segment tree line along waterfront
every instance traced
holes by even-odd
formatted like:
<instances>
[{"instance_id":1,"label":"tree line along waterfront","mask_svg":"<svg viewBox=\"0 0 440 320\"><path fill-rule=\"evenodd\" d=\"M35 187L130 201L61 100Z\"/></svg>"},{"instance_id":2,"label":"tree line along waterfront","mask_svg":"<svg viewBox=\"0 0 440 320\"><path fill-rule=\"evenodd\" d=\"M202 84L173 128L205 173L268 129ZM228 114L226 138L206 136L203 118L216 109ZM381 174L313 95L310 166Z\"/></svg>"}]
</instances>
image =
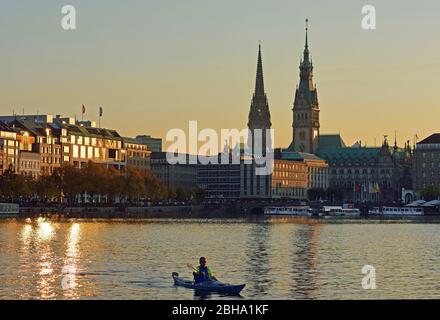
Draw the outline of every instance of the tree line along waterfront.
<instances>
[{"instance_id":1,"label":"tree line along waterfront","mask_svg":"<svg viewBox=\"0 0 440 320\"><path fill-rule=\"evenodd\" d=\"M0 199L4 202L15 202L25 205L59 203L63 203L67 205L75 205L87 203L93 203L103 205L126 204L144 204L148 202L159 202L165 199L169 200L184 201L203 197L203 191L199 189L169 188L149 170L128 166L122 170L103 164L96 163L89 161L85 167L80 169L68 164L55 169L51 175L42 175L36 179L7 170L0 178Z\"/></svg>"}]
</instances>

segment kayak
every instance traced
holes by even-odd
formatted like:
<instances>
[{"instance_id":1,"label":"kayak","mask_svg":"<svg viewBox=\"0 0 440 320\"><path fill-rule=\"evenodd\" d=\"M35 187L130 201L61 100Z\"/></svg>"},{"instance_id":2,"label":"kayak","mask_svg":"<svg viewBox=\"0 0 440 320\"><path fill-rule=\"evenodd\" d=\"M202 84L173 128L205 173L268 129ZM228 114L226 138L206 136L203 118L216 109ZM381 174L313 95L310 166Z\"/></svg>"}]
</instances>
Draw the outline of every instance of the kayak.
<instances>
[{"instance_id":1,"label":"kayak","mask_svg":"<svg viewBox=\"0 0 440 320\"><path fill-rule=\"evenodd\" d=\"M187 288L194 289L199 291L214 292L220 293L233 294L238 295L245 286L245 284L237 285L228 284L217 281L205 281L200 283L194 284L194 281L190 281L182 279L178 277L178 273L174 272L173 271L172 276L174 280L174 284L177 286L181 286Z\"/></svg>"}]
</instances>

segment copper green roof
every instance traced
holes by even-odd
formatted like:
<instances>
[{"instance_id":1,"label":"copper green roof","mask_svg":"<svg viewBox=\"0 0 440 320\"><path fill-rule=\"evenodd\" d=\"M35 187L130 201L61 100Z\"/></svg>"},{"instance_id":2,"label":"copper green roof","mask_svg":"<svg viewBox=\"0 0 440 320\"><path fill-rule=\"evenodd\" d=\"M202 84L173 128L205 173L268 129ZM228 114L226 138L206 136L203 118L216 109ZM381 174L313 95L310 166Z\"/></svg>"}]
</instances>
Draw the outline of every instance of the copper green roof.
<instances>
[{"instance_id":1,"label":"copper green roof","mask_svg":"<svg viewBox=\"0 0 440 320\"><path fill-rule=\"evenodd\" d=\"M286 151L282 151L281 154L281 160L295 160L299 161L308 160L324 160L319 157L313 154L307 153L298 152Z\"/></svg>"},{"instance_id":2,"label":"copper green roof","mask_svg":"<svg viewBox=\"0 0 440 320\"><path fill-rule=\"evenodd\" d=\"M339 134L328 134L326 135L320 135L319 137L319 141L318 146L319 144L319 149L330 148L341 148L346 147L346 146L342 138Z\"/></svg>"}]
</instances>

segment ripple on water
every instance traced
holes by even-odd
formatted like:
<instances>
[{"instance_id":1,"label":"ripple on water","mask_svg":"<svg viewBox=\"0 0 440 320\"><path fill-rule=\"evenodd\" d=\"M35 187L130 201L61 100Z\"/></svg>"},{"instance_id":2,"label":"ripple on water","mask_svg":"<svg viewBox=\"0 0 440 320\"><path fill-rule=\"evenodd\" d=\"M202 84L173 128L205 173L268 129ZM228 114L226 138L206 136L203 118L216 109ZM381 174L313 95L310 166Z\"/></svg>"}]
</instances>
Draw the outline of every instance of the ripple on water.
<instances>
[{"instance_id":1,"label":"ripple on water","mask_svg":"<svg viewBox=\"0 0 440 320\"><path fill-rule=\"evenodd\" d=\"M0 274L0 298L5 299L238 299L309 299L440 298L440 223L409 223L402 221L390 223L378 223L374 221L316 221L263 219L249 222L242 220L190 220L179 222L175 220L115 222L107 221L39 221L0 220L0 263L2 267ZM201 294L188 289L174 286L170 272L177 272L184 278L191 279L192 275L187 263L196 265L201 255L208 257L208 263L221 281L232 283L247 283L240 297L215 294ZM376 271L377 290L363 290L361 284L363 275L360 271L364 265L373 265Z\"/></svg>"}]
</instances>

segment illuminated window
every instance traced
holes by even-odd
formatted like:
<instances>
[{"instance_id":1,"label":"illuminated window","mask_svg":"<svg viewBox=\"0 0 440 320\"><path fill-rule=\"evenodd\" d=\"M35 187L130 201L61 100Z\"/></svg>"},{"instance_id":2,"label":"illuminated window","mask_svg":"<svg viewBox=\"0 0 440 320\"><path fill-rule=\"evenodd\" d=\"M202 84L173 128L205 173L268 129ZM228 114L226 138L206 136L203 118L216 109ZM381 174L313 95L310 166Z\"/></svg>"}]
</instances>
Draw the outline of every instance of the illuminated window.
<instances>
[{"instance_id":1,"label":"illuminated window","mask_svg":"<svg viewBox=\"0 0 440 320\"><path fill-rule=\"evenodd\" d=\"M81 158L85 159L86 157L86 147L84 146L80 146L80 158Z\"/></svg>"},{"instance_id":2,"label":"illuminated window","mask_svg":"<svg viewBox=\"0 0 440 320\"><path fill-rule=\"evenodd\" d=\"M75 145L73 147L73 156L74 158L78 158L79 156L79 147Z\"/></svg>"}]
</instances>

